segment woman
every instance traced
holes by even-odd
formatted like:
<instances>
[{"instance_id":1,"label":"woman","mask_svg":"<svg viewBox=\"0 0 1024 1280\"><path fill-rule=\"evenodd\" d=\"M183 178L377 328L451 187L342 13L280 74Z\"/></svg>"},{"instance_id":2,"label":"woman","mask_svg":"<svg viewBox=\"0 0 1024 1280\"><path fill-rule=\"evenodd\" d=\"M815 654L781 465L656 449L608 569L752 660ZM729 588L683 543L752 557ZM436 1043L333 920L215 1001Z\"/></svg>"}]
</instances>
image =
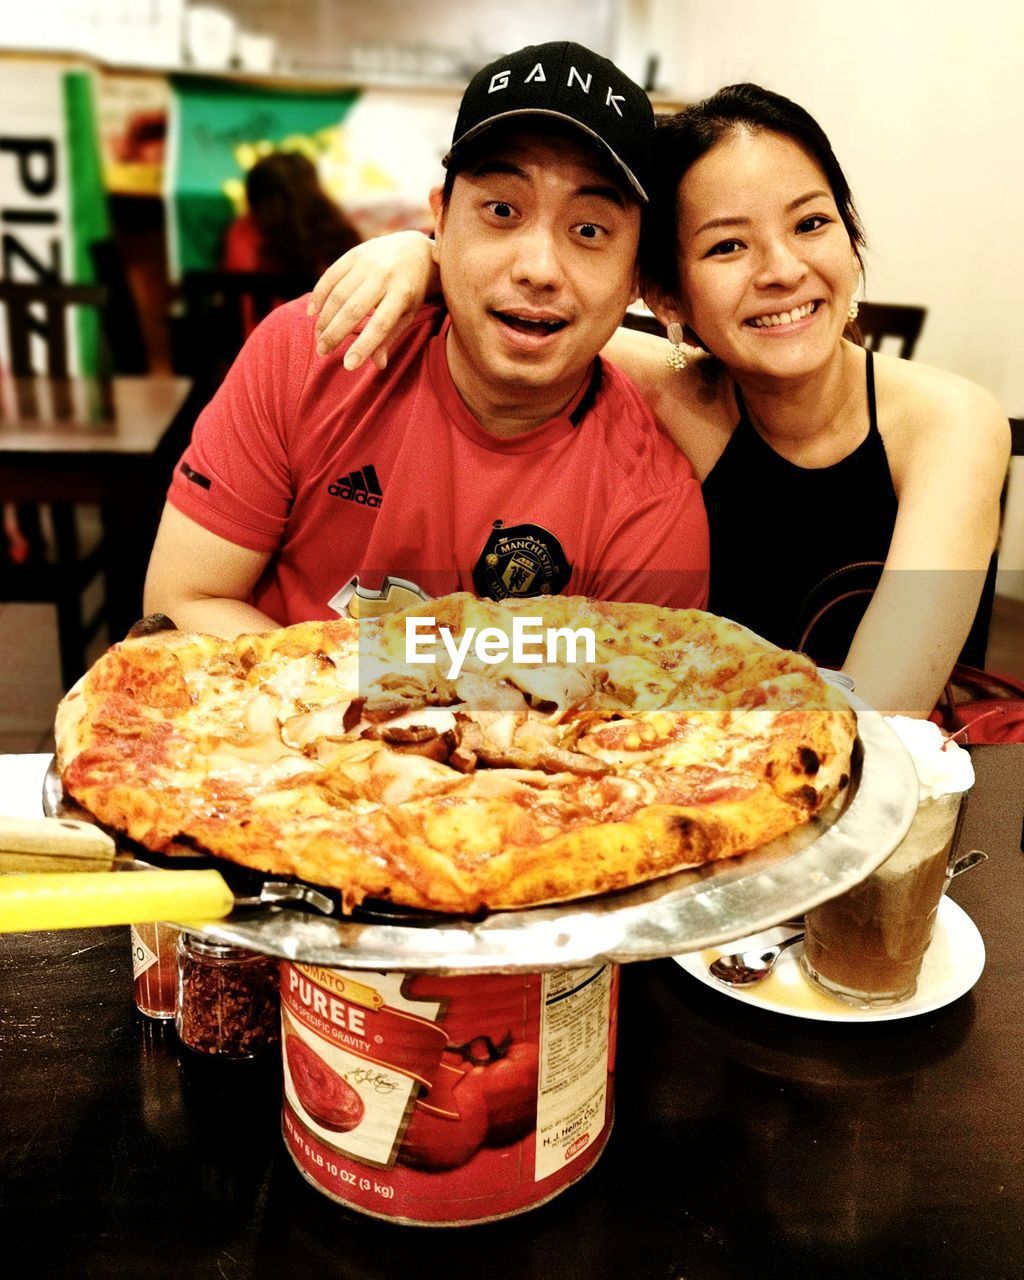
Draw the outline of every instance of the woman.
<instances>
[{"instance_id":1,"label":"woman","mask_svg":"<svg viewBox=\"0 0 1024 1280\"><path fill-rule=\"evenodd\" d=\"M314 164L300 152L274 152L258 160L245 177L248 212L234 221L227 231L222 257L223 269L237 271L256 271L316 276L332 261L360 242L361 238L344 213L322 187Z\"/></svg>"},{"instance_id":2,"label":"woman","mask_svg":"<svg viewBox=\"0 0 1024 1280\"><path fill-rule=\"evenodd\" d=\"M956 375L865 351L846 336L860 282L863 237L846 180L821 127L797 104L755 86L738 84L659 124L655 169L661 176L642 257L645 299L664 323L677 326L706 359L684 362L685 346L666 364L664 341L622 329L605 350L637 382L664 428L687 455L702 481L712 530L712 607L789 647L800 643L801 606L819 580L853 562L884 561L884 569L844 652L818 657L844 667L865 700L884 712L924 716L930 711L971 627L998 531L999 497L1009 451L1007 418L991 395ZM310 308L321 310L321 351L336 345L373 306L377 309L345 357L351 369L403 327L429 280L429 242L403 236L334 266L318 284Z\"/></svg>"},{"instance_id":3,"label":"woman","mask_svg":"<svg viewBox=\"0 0 1024 1280\"><path fill-rule=\"evenodd\" d=\"M278 305L303 287L302 282L320 274L328 264L361 243L361 238L344 213L322 187L315 166L306 155L296 152L274 152L258 160L246 174L247 213L238 217L227 229L222 251L221 266L225 271L266 273L299 277L300 284L272 304ZM260 315L252 298L242 298L242 335L247 338L257 326Z\"/></svg>"}]
</instances>

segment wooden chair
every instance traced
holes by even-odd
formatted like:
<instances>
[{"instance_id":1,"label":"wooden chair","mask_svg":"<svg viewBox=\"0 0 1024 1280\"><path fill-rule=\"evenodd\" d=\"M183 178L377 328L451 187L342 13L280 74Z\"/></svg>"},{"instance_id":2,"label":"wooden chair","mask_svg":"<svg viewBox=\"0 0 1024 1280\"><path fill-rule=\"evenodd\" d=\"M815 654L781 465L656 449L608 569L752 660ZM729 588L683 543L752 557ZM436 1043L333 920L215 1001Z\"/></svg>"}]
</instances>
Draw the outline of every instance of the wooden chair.
<instances>
[{"instance_id":1,"label":"wooden chair","mask_svg":"<svg viewBox=\"0 0 1024 1280\"><path fill-rule=\"evenodd\" d=\"M899 355L905 359L911 359L922 330L927 310L922 307L897 304L876 303L865 301L860 303L856 326L860 333L865 347L874 351L880 350L883 341L888 338L897 339L900 344Z\"/></svg>"},{"instance_id":2,"label":"wooden chair","mask_svg":"<svg viewBox=\"0 0 1024 1280\"><path fill-rule=\"evenodd\" d=\"M123 375L143 375L150 372L150 360L141 318L125 265L123 254L113 239L107 238L94 241L88 247L96 282L106 290L107 297L101 311L103 334L109 345L109 352L114 372Z\"/></svg>"},{"instance_id":3,"label":"wooden chair","mask_svg":"<svg viewBox=\"0 0 1024 1280\"><path fill-rule=\"evenodd\" d=\"M92 307L101 318L108 301L108 291L104 286L50 282L27 284L2 280L0 284L0 302L5 312L6 333L11 373L19 378L41 374L52 377L66 377L69 373L67 330L71 308ZM109 376L112 372L112 359L102 323L98 328L99 344L99 374ZM34 336L41 341L42 361L35 361L34 356L41 348L32 341Z\"/></svg>"},{"instance_id":4,"label":"wooden chair","mask_svg":"<svg viewBox=\"0 0 1024 1280\"><path fill-rule=\"evenodd\" d=\"M21 539L16 557L6 552L0 558L0 600L22 603L50 603L56 606L62 684L68 689L87 667L87 647L106 620L106 601L101 582L107 551L101 529L84 536L74 504L61 502L44 505L18 504L13 513ZM112 373L112 356L102 320L109 293L103 286L56 283L24 284L0 281L0 305L3 309L11 375L18 377L44 375L60 381L69 375L67 327L75 308L92 307L98 315L99 365L102 376ZM85 597L90 588L99 602L90 611Z\"/></svg>"},{"instance_id":5,"label":"wooden chair","mask_svg":"<svg viewBox=\"0 0 1024 1280\"><path fill-rule=\"evenodd\" d=\"M184 312L179 324L176 365L179 371L193 378L197 397L204 403L220 384L252 329L277 305L300 296L312 288L316 279L302 275L214 270L186 271L182 281Z\"/></svg>"}]
</instances>

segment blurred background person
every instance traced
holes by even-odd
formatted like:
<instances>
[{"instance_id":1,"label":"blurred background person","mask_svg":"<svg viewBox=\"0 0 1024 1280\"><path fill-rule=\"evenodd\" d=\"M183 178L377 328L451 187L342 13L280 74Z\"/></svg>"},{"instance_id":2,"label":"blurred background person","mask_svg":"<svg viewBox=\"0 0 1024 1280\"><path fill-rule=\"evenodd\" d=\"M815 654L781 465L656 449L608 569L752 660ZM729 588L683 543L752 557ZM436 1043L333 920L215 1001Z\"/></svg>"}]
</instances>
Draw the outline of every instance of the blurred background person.
<instances>
[{"instance_id":1,"label":"blurred background person","mask_svg":"<svg viewBox=\"0 0 1024 1280\"><path fill-rule=\"evenodd\" d=\"M306 155L293 151L278 151L262 157L249 170L245 179L248 210L227 227L220 266L226 271L270 273L308 279L310 284L334 258L362 242L360 235L346 215L321 184L316 167ZM242 338L248 337L261 318L250 298L242 299ZM290 294L286 290L276 304L285 301Z\"/></svg>"},{"instance_id":2,"label":"blurred background person","mask_svg":"<svg viewBox=\"0 0 1024 1280\"><path fill-rule=\"evenodd\" d=\"M282 151L269 154L253 164L246 177L248 212L235 219L226 232L221 264L225 270L270 272L316 277L335 259L363 239L340 207L322 186L315 165L303 153Z\"/></svg>"}]
</instances>

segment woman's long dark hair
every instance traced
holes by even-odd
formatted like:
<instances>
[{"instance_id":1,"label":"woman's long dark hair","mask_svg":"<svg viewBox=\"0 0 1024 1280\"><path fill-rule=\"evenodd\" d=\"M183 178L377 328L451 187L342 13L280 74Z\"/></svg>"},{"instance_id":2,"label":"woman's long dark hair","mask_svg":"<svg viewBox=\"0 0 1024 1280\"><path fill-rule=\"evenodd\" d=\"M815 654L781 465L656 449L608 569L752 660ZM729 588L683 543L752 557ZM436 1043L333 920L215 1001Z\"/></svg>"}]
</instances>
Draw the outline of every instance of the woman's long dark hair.
<instances>
[{"instance_id":1,"label":"woman's long dark hair","mask_svg":"<svg viewBox=\"0 0 1024 1280\"><path fill-rule=\"evenodd\" d=\"M691 166L723 139L736 131L768 131L787 136L804 148L821 165L859 262L865 239L848 182L824 131L808 112L789 99L751 83L731 85L674 115L658 117L655 140L653 185L650 214L642 238L640 254L641 274L645 289L668 298L680 297L678 239L679 185Z\"/></svg>"},{"instance_id":2,"label":"woman's long dark hair","mask_svg":"<svg viewBox=\"0 0 1024 1280\"><path fill-rule=\"evenodd\" d=\"M317 276L335 259L360 242L361 238L344 213L321 186L315 165L300 152L275 152L259 160L247 173L246 189L250 213L261 236L261 266L269 271Z\"/></svg>"}]
</instances>

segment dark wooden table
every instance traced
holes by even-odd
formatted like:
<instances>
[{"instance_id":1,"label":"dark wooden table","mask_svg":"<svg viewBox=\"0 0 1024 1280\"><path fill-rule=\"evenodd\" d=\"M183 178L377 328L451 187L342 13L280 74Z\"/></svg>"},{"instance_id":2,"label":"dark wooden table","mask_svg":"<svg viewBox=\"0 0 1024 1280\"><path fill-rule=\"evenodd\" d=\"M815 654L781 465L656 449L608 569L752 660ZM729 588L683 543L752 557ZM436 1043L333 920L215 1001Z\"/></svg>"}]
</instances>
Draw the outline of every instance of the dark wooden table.
<instances>
[{"instance_id":1,"label":"dark wooden table","mask_svg":"<svg viewBox=\"0 0 1024 1280\"><path fill-rule=\"evenodd\" d=\"M189 379L150 375L102 380L88 377L50 378L0 378L0 501L98 503L111 549L107 573L107 593L111 639L119 639L142 614L142 586L156 522L176 454L186 443L175 430L192 387Z\"/></svg>"},{"instance_id":2,"label":"dark wooden table","mask_svg":"<svg viewBox=\"0 0 1024 1280\"><path fill-rule=\"evenodd\" d=\"M669 960L630 966L623 972L616 1125L607 1153L578 1185L526 1216L459 1231L401 1228L353 1215L315 1192L296 1174L279 1139L279 1068L194 1060L168 1030L141 1019L131 1005L127 929L0 938L0 1238L6 1275L39 1277L184 1277L217 1280L327 1276L358 1280L421 1276L729 1280L817 1277L844 1280L1015 1280L1024 1274L1024 992L1021 955L1024 854L1020 853L1024 747L974 748L979 777L960 846L986 848L990 861L954 882L953 893L979 926L988 948L987 968L973 991L940 1011L904 1021L853 1025L810 1022L752 1009L699 985Z\"/></svg>"}]
</instances>

